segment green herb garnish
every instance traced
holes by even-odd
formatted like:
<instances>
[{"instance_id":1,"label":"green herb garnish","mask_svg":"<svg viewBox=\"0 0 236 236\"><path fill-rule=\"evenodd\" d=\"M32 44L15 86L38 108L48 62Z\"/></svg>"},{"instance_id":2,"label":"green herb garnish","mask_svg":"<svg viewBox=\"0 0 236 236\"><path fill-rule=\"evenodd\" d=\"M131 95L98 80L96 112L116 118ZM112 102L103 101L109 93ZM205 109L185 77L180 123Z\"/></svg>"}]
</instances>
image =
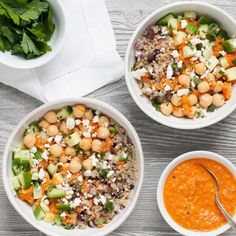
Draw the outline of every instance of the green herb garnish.
<instances>
[{"instance_id":1,"label":"green herb garnish","mask_svg":"<svg viewBox=\"0 0 236 236\"><path fill-rule=\"evenodd\" d=\"M161 104L157 102L153 102L152 105L155 109L159 111L160 110L160 106Z\"/></svg>"},{"instance_id":2,"label":"green herb garnish","mask_svg":"<svg viewBox=\"0 0 236 236\"><path fill-rule=\"evenodd\" d=\"M207 109L208 112L214 112L216 108L212 103Z\"/></svg>"},{"instance_id":3,"label":"green herb garnish","mask_svg":"<svg viewBox=\"0 0 236 236\"><path fill-rule=\"evenodd\" d=\"M100 225L104 223L108 220L108 216L104 216L106 217L103 217L99 219L96 221L95 222L96 225Z\"/></svg>"},{"instance_id":4,"label":"green herb garnish","mask_svg":"<svg viewBox=\"0 0 236 236\"><path fill-rule=\"evenodd\" d=\"M115 134L119 133L118 132L118 130L113 126L109 126L108 128L110 132L110 133Z\"/></svg>"},{"instance_id":5,"label":"green herb garnish","mask_svg":"<svg viewBox=\"0 0 236 236\"><path fill-rule=\"evenodd\" d=\"M112 202L111 201L107 201L104 207L104 212L106 213L110 213L114 211L114 206Z\"/></svg>"},{"instance_id":6,"label":"green herb garnish","mask_svg":"<svg viewBox=\"0 0 236 236\"><path fill-rule=\"evenodd\" d=\"M124 161L126 164L128 160L128 157L121 156L119 159L120 161Z\"/></svg>"},{"instance_id":7,"label":"green herb garnish","mask_svg":"<svg viewBox=\"0 0 236 236\"><path fill-rule=\"evenodd\" d=\"M36 151L34 154L34 158L38 160L41 159L42 159L42 151L40 150Z\"/></svg>"},{"instance_id":8,"label":"green herb garnish","mask_svg":"<svg viewBox=\"0 0 236 236\"><path fill-rule=\"evenodd\" d=\"M102 169L100 173L100 174L103 178L107 178L108 172L109 174L109 169Z\"/></svg>"},{"instance_id":9,"label":"green herb garnish","mask_svg":"<svg viewBox=\"0 0 236 236\"><path fill-rule=\"evenodd\" d=\"M196 76L195 77L194 75L193 80L196 86L197 85L199 84L203 81L200 79Z\"/></svg>"},{"instance_id":10,"label":"green herb garnish","mask_svg":"<svg viewBox=\"0 0 236 236\"><path fill-rule=\"evenodd\" d=\"M100 156L102 160L103 160L106 154L106 152L102 152L104 151L100 152Z\"/></svg>"}]
</instances>

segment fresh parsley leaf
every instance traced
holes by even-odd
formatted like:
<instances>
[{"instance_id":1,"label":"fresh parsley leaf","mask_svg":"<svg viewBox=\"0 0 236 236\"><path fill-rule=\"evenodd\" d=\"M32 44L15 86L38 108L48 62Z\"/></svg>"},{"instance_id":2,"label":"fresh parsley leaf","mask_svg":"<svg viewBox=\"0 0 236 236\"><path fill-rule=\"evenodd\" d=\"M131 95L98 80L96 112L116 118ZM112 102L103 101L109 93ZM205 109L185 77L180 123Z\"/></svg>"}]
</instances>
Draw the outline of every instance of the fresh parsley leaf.
<instances>
[{"instance_id":1,"label":"fresh parsley leaf","mask_svg":"<svg viewBox=\"0 0 236 236\"><path fill-rule=\"evenodd\" d=\"M34 55L39 55L40 53L35 44L28 35L24 32L23 34L22 43L21 41L21 46L23 49L25 54L32 53L36 54Z\"/></svg>"},{"instance_id":2,"label":"fresh parsley leaf","mask_svg":"<svg viewBox=\"0 0 236 236\"><path fill-rule=\"evenodd\" d=\"M0 51L5 52L6 51L10 51L11 47L11 45L8 39L1 35L0 36Z\"/></svg>"},{"instance_id":3,"label":"fresh parsley leaf","mask_svg":"<svg viewBox=\"0 0 236 236\"><path fill-rule=\"evenodd\" d=\"M155 109L159 111L160 110L160 106L161 104L157 102L153 102L152 105Z\"/></svg>"},{"instance_id":4,"label":"fresh parsley leaf","mask_svg":"<svg viewBox=\"0 0 236 236\"><path fill-rule=\"evenodd\" d=\"M103 178L107 178L108 172L109 174L109 169L102 169L100 173L100 174Z\"/></svg>"},{"instance_id":5,"label":"fresh parsley leaf","mask_svg":"<svg viewBox=\"0 0 236 236\"><path fill-rule=\"evenodd\" d=\"M123 162L127 163L128 159L127 157L122 156L118 159L121 161L125 161Z\"/></svg>"},{"instance_id":6,"label":"fresh parsley leaf","mask_svg":"<svg viewBox=\"0 0 236 236\"><path fill-rule=\"evenodd\" d=\"M104 151L100 152L100 156L102 160L103 160L106 154L106 152L102 152Z\"/></svg>"},{"instance_id":7,"label":"fresh parsley leaf","mask_svg":"<svg viewBox=\"0 0 236 236\"><path fill-rule=\"evenodd\" d=\"M202 81L202 80L195 76L194 75L193 80L195 84L196 85L200 84Z\"/></svg>"},{"instance_id":8,"label":"fresh parsley leaf","mask_svg":"<svg viewBox=\"0 0 236 236\"><path fill-rule=\"evenodd\" d=\"M3 36L4 36L10 41L8 42L14 43L15 39L15 37L12 31L9 27L4 26L0 26L0 30Z\"/></svg>"},{"instance_id":9,"label":"fresh parsley leaf","mask_svg":"<svg viewBox=\"0 0 236 236\"><path fill-rule=\"evenodd\" d=\"M104 208L104 212L106 213L110 213L114 211L114 205L111 201L107 201L105 204Z\"/></svg>"},{"instance_id":10,"label":"fresh parsley leaf","mask_svg":"<svg viewBox=\"0 0 236 236\"><path fill-rule=\"evenodd\" d=\"M0 6L4 9L9 17L16 25L20 25L20 19L18 15L14 13L13 8L4 1L5 2L1 1L3 2L0 2Z\"/></svg>"},{"instance_id":11,"label":"fresh parsley leaf","mask_svg":"<svg viewBox=\"0 0 236 236\"><path fill-rule=\"evenodd\" d=\"M42 151L40 150L36 151L34 154L34 158L38 160L41 159L42 159Z\"/></svg>"},{"instance_id":12,"label":"fresh parsley leaf","mask_svg":"<svg viewBox=\"0 0 236 236\"><path fill-rule=\"evenodd\" d=\"M95 222L96 225L100 225L104 223L108 220L108 216L104 216L106 217L103 217L99 219L96 221Z\"/></svg>"},{"instance_id":13,"label":"fresh parsley leaf","mask_svg":"<svg viewBox=\"0 0 236 236\"><path fill-rule=\"evenodd\" d=\"M216 108L212 103L208 108L207 111L210 112L214 112Z\"/></svg>"}]
</instances>

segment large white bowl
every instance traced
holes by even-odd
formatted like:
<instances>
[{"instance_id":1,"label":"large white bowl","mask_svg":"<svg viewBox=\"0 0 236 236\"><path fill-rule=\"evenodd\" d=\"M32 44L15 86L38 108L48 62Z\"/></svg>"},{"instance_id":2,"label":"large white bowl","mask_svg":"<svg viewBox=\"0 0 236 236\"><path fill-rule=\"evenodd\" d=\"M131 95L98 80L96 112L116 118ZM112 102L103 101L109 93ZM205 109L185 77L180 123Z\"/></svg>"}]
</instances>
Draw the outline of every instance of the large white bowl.
<instances>
[{"instance_id":1,"label":"large white bowl","mask_svg":"<svg viewBox=\"0 0 236 236\"><path fill-rule=\"evenodd\" d=\"M236 33L236 21L228 14L224 11L217 7L203 2L195 1L182 1L171 4L167 5L158 9L149 15L142 21L133 34L131 38L126 52L125 61L125 76L127 85L130 93L134 100L141 110L154 120L164 125L175 128L182 129L195 129L205 127L213 124L223 119L231 113L236 107L236 86L233 86L233 95L231 99L223 106L212 113L209 113L207 117L200 119L195 120L183 118L177 118L173 116L167 117L160 113L156 111L149 100L144 96L140 96L141 92L136 81L132 77L131 73L131 69L135 60L133 46L136 41L143 33L148 26L154 24L162 17L168 13L182 13L185 11L194 11L198 13L198 15L204 15L212 18L221 25L224 30L231 36Z\"/></svg>"},{"instance_id":2,"label":"large white bowl","mask_svg":"<svg viewBox=\"0 0 236 236\"><path fill-rule=\"evenodd\" d=\"M39 67L53 59L59 51L63 43L65 35L66 27L66 22L64 10L62 5L61 0L47 0L51 6L52 7L53 19L56 27L51 39L48 43L51 46L52 50L41 56L40 57L28 60L21 56L15 55L11 55L11 52L1 52L0 50L0 63L16 69L31 69Z\"/></svg>"},{"instance_id":3,"label":"large white bowl","mask_svg":"<svg viewBox=\"0 0 236 236\"><path fill-rule=\"evenodd\" d=\"M159 180L157 191L157 200L160 211L163 217L166 221L172 228L178 232L183 235L190 236L215 236L223 233L228 230L231 226L228 224L226 224L219 228L215 230L207 232L199 232L188 230L184 228L179 225L172 219L167 210L164 203L163 195L163 191L165 183L167 178L170 173L176 166L184 161L195 158L205 158L217 161L221 163L228 168L235 177L236 179L236 167L228 160L224 157L212 152L204 151L193 151L181 155L176 158L171 162L168 165L163 172ZM233 219L236 220L236 214Z\"/></svg>"},{"instance_id":4,"label":"large white bowl","mask_svg":"<svg viewBox=\"0 0 236 236\"><path fill-rule=\"evenodd\" d=\"M10 136L6 146L3 158L3 162L2 171L4 187L8 197L11 203L20 215L33 226L47 235L52 236L74 236L78 235L83 236L102 236L111 232L121 225L127 218L134 208L136 204L139 195L143 180L144 170L144 164L141 144L138 136L135 130L131 124L120 112L108 105L95 99L83 98L79 98L77 99L65 99L43 105L33 111L29 114L19 123ZM12 150L21 142L25 128L32 122L37 120L42 117L45 112L52 109L58 109L64 106L68 105L79 104L83 104L94 109L100 110L103 113L117 121L127 132L135 147L136 151L136 156L138 163L138 176L137 183L130 197L127 207L108 224L103 228L100 229L96 228L88 228L84 230L75 229L71 230L67 230L59 226L52 226L51 224L36 220L32 212L32 208L28 205L16 197L12 187L11 178L13 175L11 167L12 165Z\"/></svg>"}]
</instances>

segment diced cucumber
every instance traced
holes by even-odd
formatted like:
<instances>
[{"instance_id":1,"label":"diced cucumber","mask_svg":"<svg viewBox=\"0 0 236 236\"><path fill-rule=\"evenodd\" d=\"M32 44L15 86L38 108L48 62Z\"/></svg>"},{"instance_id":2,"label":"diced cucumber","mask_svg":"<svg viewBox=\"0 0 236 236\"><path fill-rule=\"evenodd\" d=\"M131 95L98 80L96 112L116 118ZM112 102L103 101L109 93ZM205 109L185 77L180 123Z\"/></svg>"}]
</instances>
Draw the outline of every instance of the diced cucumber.
<instances>
[{"instance_id":1,"label":"diced cucumber","mask_svg":"<svg viewBox=\"0 0 236 236\"><path fill-rule=\"evenodd\" d=\"M52 190L48 192L48 198L54 199L61 198L65 197L65 194L63 190L61 189L53 188Z\"/></svg>"},{"instance_id":2,"label":"diced cucumber","mask_svg":"<svg viewBox=\"0 0 236 236\"><path fill-rule=\"evenodd\" d=\"M55 218L55 217L54 213L50 212L49 212L47 213L46 213L43 220L48 223L53 223Z\"/></svg>"},{"instance_id":3,"label":"diced cucumber","mask_svg":"<svg viewBox=\"0 0 236 236\"><path fill-rule=\"evenodd\" d=\"M46 140L50 137L43 131L41 131L40 133L39 131L39 136L44 140Z\"/></svg>"},{"instance_id":4,"label":"diced cucumber","mask_svg":"<svg viewBox=\"0 0 236 236\"><path fill-rule=\"evenodd\" d=\"M200 25L208 24L208 25L212 23L213 23L215 22L211 19L205 16L201 16L198 21Z\"/></svg>"},{"instance_id":5,"label":"diced cucumber","mask_svg":"<svg viewBox=\"0 0 236 236\"><path fill-rule=\"evenodd\" d=\"M23 171L27 171L30 170L31 166L30 161L28 160L22 160L22 163L21 163Z\"/></svg>"},{"instance_id":6,"label":"diced cucumber","mask_svg":"<svg viewBox=\"0 0 236 236\"><path fill-rule=\"evenodd\" d=\"M207 47L203 52L203 56L204 58L208 59L213 55L213 51L211 46Z\"/></svg>"},{"instance_id":7,"label":"diced cucumber","mask_svg":"<svg viewBox=\"0 0 236 236\"><path fill-rule=\"evenodd\" d=\"M58 210L65 211L71 211L71 209L70 205L62 203L58 203L57 206Z\"/></svg>"},{"instance_id":8,"label":"diced cucumber","mask_svg":"<svg viewBox=\"0 0 236 236\"><path fill-rule=\"evenodd\" d=\"M39 176L38 172L33 172L32 175L31 179L32 177L32 180L38 180Z\"/></svg>"},{"instance_id":9,"label":"diced cucumber","mask_svg":"<svg viewBox=\"0 0 236 236\"><path fill-rule=\"evenodd\" d=\"M204 25L200 25L198 29L198 33L201 38L206 38L206 35L208 31L209 27L207 24L202 24Z\"/></svg>"},{"instance_id":10,"label":"diced cucumber","mask_svg":"<svg viewBox=\"0 0 236 236\"><path fill-rule=\"evenodd\" d=\"M211 71L214 69L219 62L219 61L216 57L212 55L208 60L206 63L207 68Z\"/></svg>"},{"instance_id":11,"label":"diced cucumber","mask_svg":"<svg viewBox=\"0 0 236 236\"><path fill-rule=\"evenodd\" d=\"M38 199L42 197L42 189L40 185L39 184L35 184L33 188L33 191L34 199Z\"/></svg>"},{"instance_id":12,"label":"diced cucumber","mask_svg":"<svg viewBox=\"0 0 236 236\"><path fill-rule=\"evenodd\" d=\"M170 19L174 19L175 17L170 13L168 14L163 17L157 22L158 24L159 25L164 26L168 25L168 23Z\"/></svg>"},{"instance_id":13,"label":"diced cucumber","mask_svg":"<svg viewBox=\"0 0 236 236\"><path fill-rule=\"evenodd\" d=\"M188 12L184 12L184 18L187 19L196 19L196 12L190 11L186 11Z\"/></svg>"},{"instance_id":14,"label":"diced cucumber","mask_svg":"<svg viewBox=\"0 0 236 236\"><path fill-rule=\"evenodd\" d=\"M45 213L51 212L50 211L50 210L48 206L43 202L42 203L41 201L40 206Z\"/></svg>"},{"instance_id":15,"label":"diced cucumber","mask_svg":"<svg viewBox=\"0 0 236 236\"><path fill-rule=\"evenodd\" d=\"M177 19L178 23L182 22L180 21L183 20L183 16L179 15L178 14Z\"/></svg>"},{"instance_id":16,"label":"diced cucumber","mask_svg":"<svg viewBox=\"0 0 236 236\"><path fill-rule=\"evenodd\" d=\"M183 54L184 58L192 57L196 55L197 51L197 50L195 45L188 45L184 47L183 48Z\"/></svg>"},{"instance_id":17,"label":"diced cucumber","mask_svg":"<svg viewBox=\"0 0 236 236\"><path fill-rule=\"evenodd\" d=\"M14 152L13 159L21 158L19 159L23 160L21 159L28 160L30 159L30 151L28 150L21 150Z\"/></svg>"},{"instance_id":18,"label":"diced cucumber","mask_svg":"<svg viewBox=\"0 0 236 236\"><path fill-rule=\"evenodd\" d=\"M57 113L57 116L60 121L61 120L65 119L66 118L71 116L72 112L72 107L71 106L67 106L63 108Z\"/></svg>"},{"instance_id":19,"label":"diced cucumber","mask_svg":"<svg viewBox=\"0 0 236 236\"><path fill-rule=\"evenodd\" d=\"M33 211L33 213L36 219L39 220L43 219L45 215L45 214L40 206L38 205Z\"/></svg>"},{"instance_id":20,"label":"diced cucumber","mask_svg":"<svg viewBox=\"0 0 236 236\"><path fill-rule=\"evenodd\" d=\"M236 67L234 67L227 69L226 72L227 79L228 81L232 81L236 80Z\"/></svg>"},{"instance_id":21,"label":"diced cucumber","mask_svg":"<svg viewBox=\"0 0 236 236\"><path fill-rule=\"evenodd\" d=\"M54 219L56 225L61 225L62 221L61 223L61 216L57 215L56 215Z\"/></svg>"},{"instance_id":22,"label":"diced cucumber","mask_svg":"<svg viewBox=\"0 0 236 236\"><path fill-rule=\"evenodd\" d=\"M55 179L58 183L62 183L63 182L63 178L61 174L60 173L56 173L53 175L53 179Z\"/></svg>"},{"instance_id":23,"label":"diced cucumber","mask_svg":"<svg viewBox=\"0 0 236 236\"><path fill-rule=\"evenodd\" d=\"M189 23L186 27L186 31L191 34L196 34L198 30L196 26L191 22L192 23Z\"/></svg>"},{"instance_id":24,"label":"diced cucumber","mask_svg":"<svg viewBox=\"0 0 236 236\"><path fill-rule=\"evenodd\" d=\"M186 39L186 33L182 31L178 31L174 38L174 44L177 46L183 43Z\"/></svg>"},{"instance_id":25,"label":"diced cucumber","mask_svg":"<svg viewBox=\"0 0 236 236\"><path fill-rule=\"evenodd\" d=\"M38 123L36 122L31 123L27 128L26 127L25 134L34 133L38 133L39 131Z\"/></svg>"},{"instance_id":26,"label":"diced cucumber","mask_svg":"<svg viewBox=\"0 0 236 236\"><path fill-rule=\"evenodd\" d=\"M20 174L22 170L22 166L13 165L12 168L14 174L16 175Z\"/></svg>"},{"instance_id":27,"label":"diced cucumber","mask_svg":"<svg viewBox=\"0 0 236 236\"><path fill-rule=\"evenodd\" d=\"M172 18L170 19L169 19L168 23L168 27L172 30L177 30L178 28L178 22L176 18Z\"/></svg>"},{"instance_id":28,"label":"diced cucumber","mask_svg":"<svg viewBox=\"0 0 236 236\"><path fill-rule=\"evenodd\" d=\"M77 144L81 141L81 138L79 134L77 133L79 132L75 132L73 133L66 138L66 143L71 147L75 146Z\"/></svg>"},{"instance_id":29,"label":"diced cucumber","mask_svg":"<svg viewBox=\"0 0 236 236\"><path fill-rule=\"evenodd\" d=\"M42 153L44 153L40 150L37 150L34 154L34 158L38 160L41 160L42 158Z\"/></svg>"},{"instance_id":30,"label":"diced cucumber","mask_svg":"<svg viewBox=\"0 0 236 236\"><path fill-rule=\"evenodd\" d=\"M51 163L50 163L47 168L48 173L52 176L57 172L58 166Z\"/></svg>"},{"instance_id":31,"label":"diced cucumber","mask_svg":"<svg viewBox=\"0 0 236 236\"><path fill-rule=\"evenodd\" d=\"M236 49L236 39L231 39L224 41L222 45L223 45L225 51L229 53L231 53L235 51Z\"/></svg>"},{"instance_id":32,"label":"diced cucumber","mask_svg":"<svg viewBox=\"0 0 236 236\"><path fill-rule=\"evenodd\" d=\"M219 60L222 67L227 68L231 65L229 64L228 61L226 57L220 57Z\"/></svg>"},{"instance_id":33,"label":"diced cucumber","mask_svg":"<svg viewBox=\"0 0 236 236\"><path fill-rule=\"evenodd\" d=\"M15 190L19 189L21 186L20 182L17 176L13 176L15 177L12 177L12 184Z\"/></svg>"},{"instance_id":34,"label":"diced cucumber","mask_svg":"<svg viewBox=\"0 0 236 236\"><path fill-rule=\"evenodd\" d=\"M31 185L31 176L30 172L21 172L18 176L18 178L23 188L26 189L30 187Z\"/></svg>"}]
</instances>

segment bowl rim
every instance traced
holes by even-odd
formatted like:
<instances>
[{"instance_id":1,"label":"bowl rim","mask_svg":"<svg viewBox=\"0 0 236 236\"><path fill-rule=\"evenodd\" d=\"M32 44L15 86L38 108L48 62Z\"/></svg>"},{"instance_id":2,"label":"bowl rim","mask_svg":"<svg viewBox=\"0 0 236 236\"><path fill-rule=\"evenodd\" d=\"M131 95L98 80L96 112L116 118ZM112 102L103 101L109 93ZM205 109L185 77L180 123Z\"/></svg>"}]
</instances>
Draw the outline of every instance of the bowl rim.
<instances>
[{"instance_id":1,"label":"bowl rim","mask_svg":"<svg viewBox=\"0 0 236 236\"><path fill-rule=\"evenodd\" d=\"M1 60L1 64L9 67L15 69L35 69L46 64L55 58L58 53L62 47L63 44L65 39L66 33L67 23L66 18L66 14L63 5L63 3L59 0L55 1L53 1L53 4L57 5L57 9L53 8L53 11L57 11L60 16L60 21L62 24L58 27L61 37L55 40L57 43L57 47L53 48L52 47L52 51L48 52L40 57L28 60L21 58L25 60L21 63L15 63L14 60L10 61ZM9 57L13 56L8 52L2 52L5 53L9 53ZM50 3L51 5L50 0L46 0ZM54 31L53 35L56 32Z\"/></svg>"},{"instance_id":2,"label":"bowl rim","mask_svg":"<svg viewBox=\"0 0 236 236\"><path fill-rule=\"evenodd\" d=\"M168 4L164 6L157 9L145 17L137 27L133 33L130 39L126 50L124 63L125 71L125 78L128 89L133 99L140 109L148 116L157 122L163 125L173 128L185 130L191 130L198 129L210 126L222 120L232 113L236 108L236 104L228 109L226 111L222 112L220 116L215 117L207 122L199 123L196 122L190 126L187 126L173 122L168 121L168 117L161 118L156 115L151 113L149 107L145 105L143 101L139 101L140 94L137 94L134 90L131 82L130 73L129 62L133 44L137 35L141 32L143 27L158 14L170 8L177 6L182 6L186 5L193 6L204 6L214 11L216 10L221 13L222 17L226 17L230 20L236 25L236 20L229 14L225 11L216 6L205 2L197 1L191 1L180 1Z\"/></svg>"},{"instance_id":3,"label":"bowl rim","mask_svg":"<svg viewBox=\"0 0 236 236\"><path fill-rule=\"evenodd\" d=\"M159 179L157 189L156 195L157 199L157 203L162 216L168 224L171 227L176 231L183 235L188 236L199 236L199 232L186 229L179 225L172 219L167 210L164 203L163 194L164 185L167 178L169 174L176 166L184 161L196 158L202 158L211 159L219 162L225 166L235 177L236 179L236 168L231 161L230 161L225 157L213 152L201 150L196 150L198 151L191 151L180 155L173 160L166 166ZM215 230L206 232L200 232L202 236L215 236L223 233L230 229L232 227L227 223ZM233 218L236 219L236 213Z\"/></svg>"},{"instance_id":4,"label":"bowl rim","mask_svg":"<svg viewBox=\"0 0 236 236\"><path fill-rule=\"evenodd\" d=\"M11 187L8 183L8 179L7 174L9 170L7 168L7 162L9 154L11 144L16 134L22 126L26 124L26 121L34 115L39 113L45 109L49 109L53 106L56 106L65 103L80 103L84 104L88 103L92 103L108 110L111 111L116 118L118 123L120 122L117 120L122 120L128 128L127 130L131 132L134 138L137 147L139 165L139 178L136 186L136 191L134 192L132 200L126 208L126 212L123 216L119 218L119 213L117 216L117 223L110 227L105 228L98 231L93 234L89 234L92 236L102 236L106 235L110 233L119 227L129 216L134 209L138 200L143 182L144 176L144 161L143 152L140 139L135 129L126 117L119 111L106 103L99 100L93 98L89 98L79 97L75 98L61 99L41 105L32 111L23 118L13 130L11 134L8 139L3 155L2 164L2 175L3 185L8 198L10 202L17 212L30 224L38 230L49 236L61 236L57 233L55 233L51 230L48 230L42 227L38 224L36 219L28 217L21 211L15 199L15 196L12 194Z\"/></svg>"}]
</instances>

